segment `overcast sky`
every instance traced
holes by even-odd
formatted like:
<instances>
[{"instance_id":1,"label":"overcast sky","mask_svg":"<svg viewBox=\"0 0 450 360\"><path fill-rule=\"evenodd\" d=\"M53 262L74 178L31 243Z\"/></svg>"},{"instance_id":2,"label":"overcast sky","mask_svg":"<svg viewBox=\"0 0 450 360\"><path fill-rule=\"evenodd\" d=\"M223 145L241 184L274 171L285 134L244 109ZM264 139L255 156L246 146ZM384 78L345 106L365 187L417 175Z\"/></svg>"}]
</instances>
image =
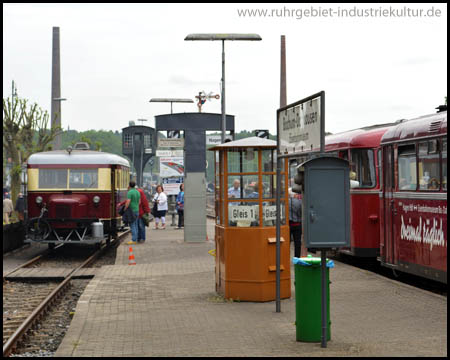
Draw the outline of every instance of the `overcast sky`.
<instances>
[{"instance_id":1,"label":"overcast sky","mask_svg":"<svg viewBox=\"0 0 450 360\"><path fill-rule=\"evenodd\" d=\"M170 113L170 104L148 103L154 97L193 98L200 91L220 93L221 63L221 41L183 41L189 33L258 33L263 41L253 42L225 42L226 66L226 111L235 116L236 130L269 129L272 134L276 134L276 111L279 107L280 89L280 35L286 35L287 69L287 104L324 90L326 95L326 130L334 133L369 125L434 113L436 106L443 104L447 91L447 4L329 4L27 4L3 4L3 98L11 96L11 81L16 81L19 96L35 102L50 113L51 83L52 27L60 26L61 72L61 96L68 99L62 105L62 126L81 131L92 129L119 130L128 125L128 120L149 119L146 125L154 126L154 115ZM277 10L273 16L238 16L243 9ZM197 112L197 104L173 104L174 112ZM204 105L203 112L221 113L220 100L213 100ZM358 10L372 11L372 16L349 16ZM393 9L404 10L405 16L392 13ZM422 17L416 16L412 9L422 10ZM351 11L346 17L342 10Z\"/></svg>"}]
</instances>

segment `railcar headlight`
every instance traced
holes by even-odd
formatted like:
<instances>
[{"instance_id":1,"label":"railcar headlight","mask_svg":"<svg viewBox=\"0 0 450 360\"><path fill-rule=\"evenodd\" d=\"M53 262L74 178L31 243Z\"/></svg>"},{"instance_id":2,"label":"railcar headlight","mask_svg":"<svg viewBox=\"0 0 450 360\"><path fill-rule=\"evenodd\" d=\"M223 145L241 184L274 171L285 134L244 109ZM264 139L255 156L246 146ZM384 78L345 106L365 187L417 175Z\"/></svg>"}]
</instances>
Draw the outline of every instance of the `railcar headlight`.
<instances>
[{"instance_id":1,"label":"railcar headlight","mask_svg":"<svg viewBox=\"0 0 450 360\"><path fill-rule=\"evenodd\" d=\"M93 199L94 204L98 204L100 201L100 197L98 196L94 196Z\"/></svg>"},{"instance_id":2,"label":"railcar headlight","mask_svg":"<svg viewBox=\"0 0 450 360\"><path fill-rule=\"evenodd\" d=\"M35 200L37 204L41 204L43 200L44 199L40 196L36 197L36 200Z\"/></svg>"}]
</instances>

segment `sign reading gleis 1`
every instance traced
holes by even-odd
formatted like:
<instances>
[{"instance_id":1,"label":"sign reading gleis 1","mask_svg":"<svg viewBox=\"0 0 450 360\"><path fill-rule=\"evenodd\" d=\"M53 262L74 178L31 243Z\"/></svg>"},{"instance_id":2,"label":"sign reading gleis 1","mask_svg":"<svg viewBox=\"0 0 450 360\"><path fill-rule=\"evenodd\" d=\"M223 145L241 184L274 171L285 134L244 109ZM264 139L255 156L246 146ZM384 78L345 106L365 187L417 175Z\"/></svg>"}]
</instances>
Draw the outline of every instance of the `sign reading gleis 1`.
<instances>
[{"instance_id":1,"label":"sign reading gleis 1","mask_svg":"<svg viewBox=\"0 0 450 360\"><path fill-rule=\"evenodd\" d=\"M232 221L248 220L249 221L257 221L259 216L259 205L243 205L235 206L231 205L229 208L229 220ZM276 205L263 205L263 218L265 221L274 220L276 219ZM281 207L282 217L284 216L284 211Z\"/></svg>"},{"instance_id":2,"label":"sign reading gleis 1","mask_svg":"<svg viewBox=\"0 0 450 360\"><path fill-rule=\"evenodd\" d=\"M323 125L324 123L323 119L324 115L321 110L323 105L324 97L323 92L308 98L306 100L302 100L278 111L278 123L279 145L279 150L281 154L285 154L318 151L320 147L324 131Z\"/></svg>"}]
</instances>

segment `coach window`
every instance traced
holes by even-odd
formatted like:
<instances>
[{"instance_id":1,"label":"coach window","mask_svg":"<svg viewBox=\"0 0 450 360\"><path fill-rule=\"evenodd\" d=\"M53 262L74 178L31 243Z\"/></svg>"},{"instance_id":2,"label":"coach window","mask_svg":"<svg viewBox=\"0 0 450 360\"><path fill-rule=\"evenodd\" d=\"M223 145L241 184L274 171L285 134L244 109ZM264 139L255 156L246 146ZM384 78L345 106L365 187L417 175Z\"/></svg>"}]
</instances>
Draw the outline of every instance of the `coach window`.
<instances>
[{"instance_id":1,"label":"coach window","mask_svg":"<svg viewBox=\"0 0 450 360\"><path fill-rule=\"evenodd\" d=\"M69 186L70 189L77 188L98 188L98 169L70 169Z\"/></svg>"},{"instance_id":2,"label":"coach window","mask_svg":"<svg viewBox=\"0 0 450 360\"><path fill-rule=\"evenodd\" d=\"M443 190L447 191L447 140L443 140L442 143L442 188Z\"/></svg>"},{"instance_id":3,"label":"coach window","mask_svg":"<svg viewBox=\"0 0 450 360\"><path fill-rule=\"evenodd\" d=\"M67 189L67 169L39 169L39 189Z\"/></svg>"},{"instance_id":4,"label":"coach window","mask_svg":"<svg viewBox=\"0 0 450 360\"><path fill-rule=\"evenodd\" d=\"M419 154L418 169L420 190L424 190L437 191L440 187L439 161L438 140L430 140L432 141L423 142L419 143Z\"/></svg>"},{"instance_id":5,"label":"coach window","mask_svg":"<svg viewBox=\"0 0 450 360\"><path fill-rule=\"evenodd\" d=\"M399 190L416 190L417 185L416 168L416 156L415 145L411 143L411 145L398 146L398 186Z\"/></svg>"},{"instance_id":6,"label":"coach window","mask_svg":"<svg viewBox=\"0 0 450 360\"><path fill-rule=\"evenodd\" d=\"M356 149L351 151L351 160L353 164L356 175L356 179L355 180L359 182L359 188L370 188L375 187L376 183L375 177L375 173L374 156L373 150L369 149Z\"/></svg>"}]
</instances>

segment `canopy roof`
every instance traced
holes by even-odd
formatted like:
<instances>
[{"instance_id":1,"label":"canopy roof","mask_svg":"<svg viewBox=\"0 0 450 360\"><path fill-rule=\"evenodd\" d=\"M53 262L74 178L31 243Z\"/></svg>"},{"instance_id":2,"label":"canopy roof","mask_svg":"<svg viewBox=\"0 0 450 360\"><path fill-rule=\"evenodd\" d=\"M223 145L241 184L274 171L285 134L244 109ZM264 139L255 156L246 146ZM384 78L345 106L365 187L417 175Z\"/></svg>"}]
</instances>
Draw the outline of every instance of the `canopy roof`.
<instances>
[{"instance_id":1,"label":"canopy roof","mask_svg":"<svg viewBox=\"0 0 450 360\"><path fill-rule=\"evenodd\" d=\"M224 143L213 147L207 150L215 151L213 150L220 150L224 149L225 150L229 148L239 148L254 147L267 148L271 148L275 149L277 145L276 141L268 139L257 137L250 137L242 139Z\"/></svg>"}]
</instances>

